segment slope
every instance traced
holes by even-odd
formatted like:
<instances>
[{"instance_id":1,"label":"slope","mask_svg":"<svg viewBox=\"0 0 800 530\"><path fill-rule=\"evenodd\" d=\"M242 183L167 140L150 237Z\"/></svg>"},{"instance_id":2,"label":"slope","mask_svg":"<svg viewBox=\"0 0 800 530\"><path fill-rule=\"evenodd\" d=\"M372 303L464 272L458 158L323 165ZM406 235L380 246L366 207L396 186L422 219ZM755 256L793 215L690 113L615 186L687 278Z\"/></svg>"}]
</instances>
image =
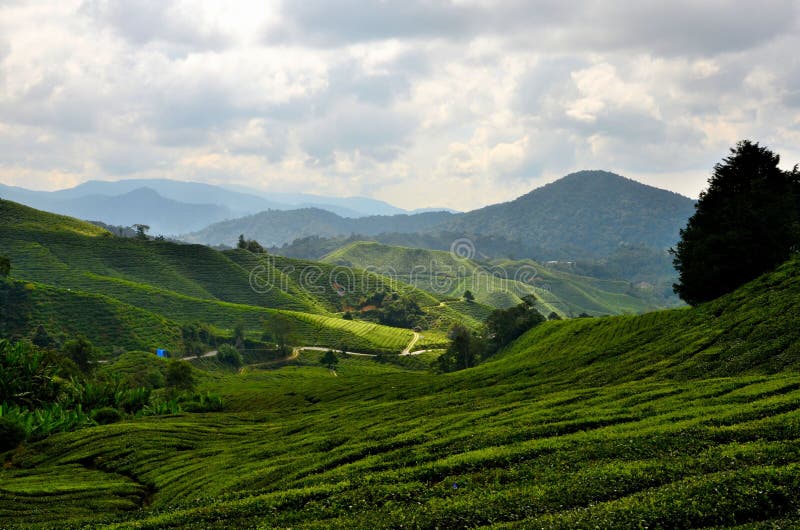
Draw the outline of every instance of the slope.
<instances>
[{"instance_id":1,"label":"slope","mask_svg":"<svg viewBox=\"0 0 800 530\"><path fill-rule=\"evenodd\" d=\"M548 314L553 311L562 316L576 316L582 313L597 315L627 313L639 313L661 307L663 303L648 290L639 289L627 282L589 278L551 269L531 260L494 260L482 262L461 258L450 252L390 246L374 242L354 242L325 256L322 261L333 264L377 271L439 296L460 297L469 289L480 303L496 307L507 307L520 303L522 295L533 294L539 299L541 310Z\"/></svg>"},{"instance_id":2,"label":"slope","mask_svg":"<svg viewBox=\"0 0 800 530\"><path fill-rule=\"evenodd\" d=\"M191 414L126 422L56 436L8 456L0 474L0 525L22 527L99 525L138 527L446 528L461 527L510 528L792 528L800 524L800 386L796 380L800 363L800 257L776 271L709 305L638 316L551 322L529 332L499 358L473 369L446 375L415 373L361 359L342 359L335 378L313 358L276 370L207 374L206 388L225 394L229 414Z\"/></svg>"},{"instance_id":3,"label":"slope","mask_svg":"<svg viewBox=\"0 0 800 530\"><path fill-rule=\"evenodd\" d=\"M173 334L179 324L201 321L229 331L240 321L255 335L274 314L285 314L291 321L298 341L309 345L338 346L342 344L365 351L400 351L413 336L409 330L390 328L366 322L348 322L331 314L341 309L332 280L336 279L355 288L376 283L377 275L353 270L339 270L327 265L260 257L241 250L221 253L200 245L182 245L166 242L118 238L91 224L33 209L7 201L0 201L0 246L12 262L12 277L18 281L11 294L33 303L25 324L14 324L14 335L28 335L36 325L43 324L50 331L69 335L80 332L98 339L97 345L109 352L113 346L133 346L139 349L148 349L158 344L174 345ZM163 322L149 335L136 340L124 338L128 331L118 331L119 338L91 328L98 322L113 330L120 327L82 317L81 302L97 295L116 312L142 311ZM438 305L438 300L419 290L395 282L389 287L428 306ZM51 295L32 300L24 288L25 282L39 287L33 291ZM253 280L261 282L266 275L274 282L271 289L261 289ZM4 314L21 314L18 301L15 307L4 308Z\"/></svg>"}]
</instances>

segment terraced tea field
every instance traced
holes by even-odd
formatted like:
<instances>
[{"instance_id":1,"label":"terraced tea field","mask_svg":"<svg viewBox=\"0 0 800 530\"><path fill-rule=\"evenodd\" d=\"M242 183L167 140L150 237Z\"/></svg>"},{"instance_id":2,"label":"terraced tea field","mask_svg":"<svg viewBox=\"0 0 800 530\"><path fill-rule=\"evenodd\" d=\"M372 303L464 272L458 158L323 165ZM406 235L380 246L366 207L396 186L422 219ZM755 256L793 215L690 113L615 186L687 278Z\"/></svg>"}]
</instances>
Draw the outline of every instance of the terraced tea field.
<instances>
[{"instance_id":1,"label":"terraced tea field","mask_svg":"<svg viewBox=\"0 0 800 530\"><path fill-rule=\"evenodd\" d=\"M148 418L57 435L5 455L0 477L0 527L201 528L759 528L794 528L800 519L800 258L776 271L715 302L696 308L630 316L548 322L530 331L499 356L470 370L440 375L365 358L342 357L334 374L319 364L319 354L306 352L298 359L240 372L213 370L198 374L202 388L224 396L226 412Z\"/></svg>"}]
</instances>

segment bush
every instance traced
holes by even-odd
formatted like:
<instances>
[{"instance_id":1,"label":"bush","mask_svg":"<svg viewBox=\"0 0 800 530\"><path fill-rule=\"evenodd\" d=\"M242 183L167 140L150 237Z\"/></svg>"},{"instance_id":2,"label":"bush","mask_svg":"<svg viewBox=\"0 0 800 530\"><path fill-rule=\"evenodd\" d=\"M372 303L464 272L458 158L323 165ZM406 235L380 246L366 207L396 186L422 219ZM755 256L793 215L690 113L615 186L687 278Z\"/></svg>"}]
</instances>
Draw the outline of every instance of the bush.
<instances>
[{"instance_id":1,"label":"bush","mask_svg":"<svg viewBox=\"0 0 800 530\"><path fill-rule=\"evenodd\" d=\"M21 443L26 439L26 433L23 427L17 423L7 418L0 417L0 453L16 448Z\"/></svg>"},{"instance_id":2,"label":"bush","mask_svg":"<svg viewBox=\"0 0 800 530\"><path fill-rule=\"evenodd\" d=\"M93 411L91 415L93 420L100 425L105 425L115 423L121 421L122 415L119 410L109 407L104 407Z\"/></svg>"},{"instance_id":3,"label":"bush","mask_svg":"<svg viewBox=\"0 0 800 530\"><path fill-rule=\"evenodd\" d=\"M223 410L224 403L221 397L212 393L205 393L201 394L192 394L179 397L178 401L183 411L196 413L199 412L219 412Z\"/></svg>"},{"instance_id":4,"label":"bush","mask_svg":"<svg viewBox=\"0 0 800 530\"><path fill-rule=\"evenodd\" d=\"M223 364L234 367L241 367L243 363L242 355L240 353L237 348L229 344L224 344L219 347L217 358Z\"/></svg>"},{"instance_id":5,"label":"bush","mask_svg":"<svg viewBox=\"0 0 800 530\"><path fill-rule=\"evenodd\" d=\"M174 359L169 361L167 366L166 381L168 387L182 389L190 389L194 387L194 380L191 365L185 361Z\"/></svg>"}]
</instances>

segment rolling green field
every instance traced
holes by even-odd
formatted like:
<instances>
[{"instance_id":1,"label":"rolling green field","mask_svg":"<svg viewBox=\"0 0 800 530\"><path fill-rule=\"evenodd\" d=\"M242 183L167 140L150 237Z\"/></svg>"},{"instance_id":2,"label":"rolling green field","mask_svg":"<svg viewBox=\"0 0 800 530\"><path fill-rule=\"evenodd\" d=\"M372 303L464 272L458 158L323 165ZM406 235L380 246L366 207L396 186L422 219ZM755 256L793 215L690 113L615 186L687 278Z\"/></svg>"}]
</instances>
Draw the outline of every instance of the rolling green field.
<instances>
[{"instance_id":1,"label":"rolling green field","mask_svg":"<svg viewBox=\"0 0 800 530\"><path fill-rule=\"evenodd\" d=\"M212 369L197 373L202 388L224 396L226 412L148 418L61 434L4 455L0 478L0 527L221 528L788 528L800 526L800 258L708 305L639 315L547 322L533 329L488 363L444 376L365 358L342 358L334 373L319 365L317 353L304 352L298 359L264 368L246 367L241 373Z\"/></svg>"},{"instance_id":2,"label":"rolling green field","mask_svg":"<svg viewBox=\"0 0 800 530\"><path fill-rule=\"evenodd\" d=\"M255 254L242 250L219 252L201 245L189 245L115 237L104 230L81 221L36 210L8 201L0 201L0 249L12 260L12 279L27 296L24 311L18 306L14 311L27 314L26 324L10 331L24 337L41 324L54 336L84 334L105 353L116 347L145 350L161 347L180 352L180 325L193 322L205 322L227 335L237 323L244 323L249 334L257 339L273 315L282 314L292 323L293 339L300 345L343 346L363 352L400 352L412 338L412 331L365 322L341 320L341 297L332 284L339 283L350 292L383 286L415 301L423 307L439 307L440 300L421 290L362 270ZM457 320L459 312L450 311Z\"/></svg>"},{"instance_id":3,"label":"rolling green field","mask_svg":"<svg viewBox=\"0 0 800 530\"><path fill-rule=\"evenodd\" d=\"M489 306L505 308L518 304L523 296L533 294L538 298L538 309L546 315L553 311L562 316L576 316L582 313L593 315L606 315L628 313L639 313L664 307L664 302L648 290L635 287L628 282L590 278L552 269L531 260L496 260L484 263L458 257L449 252L384 245L376 242L355 242L334 251L322 258L324 262L362 269L368 268L385 274L441 297L461 297L467 289L475 295L476 301Z\"/></svg>"}]
</instances>

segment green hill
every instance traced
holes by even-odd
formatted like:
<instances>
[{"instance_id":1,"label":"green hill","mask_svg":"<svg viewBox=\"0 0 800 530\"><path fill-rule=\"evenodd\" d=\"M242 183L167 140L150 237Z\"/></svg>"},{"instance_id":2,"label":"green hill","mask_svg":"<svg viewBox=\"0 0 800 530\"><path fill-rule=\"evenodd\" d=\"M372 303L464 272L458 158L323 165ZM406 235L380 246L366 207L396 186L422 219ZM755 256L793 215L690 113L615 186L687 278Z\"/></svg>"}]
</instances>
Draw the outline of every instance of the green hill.
<instances>
[{"instance_id":1,"label":"green hill","mask_svg":"<svg viewBox=\"0 0 800 530\"><path fill-rule=\"evenodd\" d=\"M539 301L539 309L546 315L553 311L562 316L576 316L580 314L603 315L626 313L639 313L668 305L649 289L640 289L628 282L591 278L549 268L531 260L495 260L480 262L458 257L449 252L384 245L378 242L353 242L326 255L321 261L343 266L376 271L395 278L441 297L461 297L466 290L471 290L479 303L494 307L508 307L520 303L523 295L534 294Z\"/></svg>"},{"instance_id":2,"label":"green hill","mask_svg":"<svg viewBox=\"0 0 800 530\"><path fill-rule=\"evenodd\" d=\"M445 375L414 372L362 358L342 359L334 377L311 352L283 368L232 373L208 372L203 388L225 395L226 413L188 414L130 421L58 435L7 455L0 471L0 526L77 528L86 525L116 528L202 527L383 528L793 528L800 524L800 284L800 257L777 270L708 305L639 315L549 322L528 332L502 354L473 369Z\"/></svg>"},{"instance_id":3,"label":"green hill","mask_svg":"<svg viewBox=\"0 0 800 530\"><path fill-rule=\"evenodd\" d=\"M89 223L28 208L10 201L0 201L0 247L12 262L12 278L17 282L3 287L9 296L21 296L16 312L23 301L28 308L25 321L7 325L16 336L27 336L40 324L56 336L83 333L108 352L115 346L148 350L158 346L177 348L176 335L182 323L202 322L214 325L224 334L241 321L254 337L259 337L265 322L278 313L286 315L293 324L297 340L308 345L338 346L342 344L365 351L400 351L411 340L412 331L356 321L344 321L336 314L342 310L341 296L334 283L350 292L382 285L427 307L437 307L440 301L432 295L399 282L389 282L373 273L305 261L259 255L240 250L219 252L204 246L117 237ZM116 320L97 319L106 309ZM253 287L253 282L270 282L269 288Z\"/></svg>"}]
</instances>

